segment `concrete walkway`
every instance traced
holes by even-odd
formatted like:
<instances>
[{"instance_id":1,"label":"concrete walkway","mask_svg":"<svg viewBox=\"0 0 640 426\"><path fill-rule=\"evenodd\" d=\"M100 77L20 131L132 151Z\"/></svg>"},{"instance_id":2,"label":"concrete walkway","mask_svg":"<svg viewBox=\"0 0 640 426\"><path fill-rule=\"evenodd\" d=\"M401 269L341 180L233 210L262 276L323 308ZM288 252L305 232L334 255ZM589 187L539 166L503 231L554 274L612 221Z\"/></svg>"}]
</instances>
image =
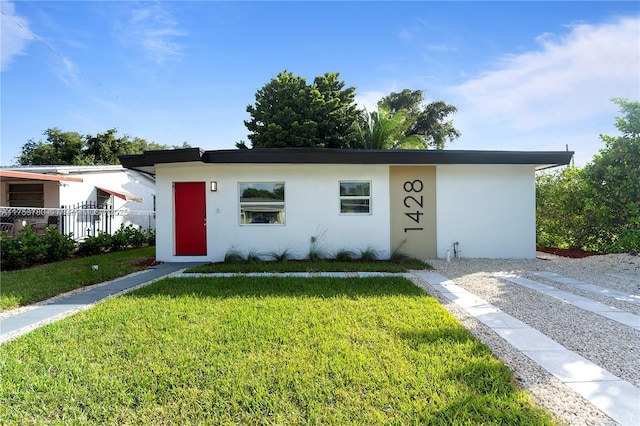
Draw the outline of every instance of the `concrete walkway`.
<instances>
[{"instance_id":1,"label":"concrete walkway","mask_svg":"<svg viewBox=\"0 0 640 426\"><path fill-rule=\"evenodd\" d=\"M35 328L38 324L51 321L63 317L71 312L93 304L109 297L126 292L138 286L152 282L180 271L204 263L163 263L141 272L132 274L62 299L26 311L15 315L0 319L0 342L5 341L10 334L19 334L23 330L29 330Z\"/></svg>"},{"instance_id":2,"label":"concrete walkway","mask_svg":"<svg viewBox=\"0 0 640 426\"><path fill-rule=\"evenodd\" d=\"M415 275L489 327L515 348L525 355L593 404L619 424L636 426L640 424L640 389L632 384L619 378L574 352L566 348L525 323L501 311L494 306L457 285L452 281L438 273L425 271L416 273ZM583 309L590 310L586 305Z\"/></svg>"}]
</instances>

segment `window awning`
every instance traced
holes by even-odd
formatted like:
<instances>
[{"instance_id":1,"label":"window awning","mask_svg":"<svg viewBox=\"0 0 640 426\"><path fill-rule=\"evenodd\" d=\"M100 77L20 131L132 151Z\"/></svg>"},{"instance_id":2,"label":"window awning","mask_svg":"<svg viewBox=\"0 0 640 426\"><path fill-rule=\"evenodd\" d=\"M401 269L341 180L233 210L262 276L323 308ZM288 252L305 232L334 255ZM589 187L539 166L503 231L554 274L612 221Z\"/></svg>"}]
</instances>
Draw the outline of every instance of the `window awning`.
<instances>
[{"instance_id":1,"label":"window awning","mask_svg":"<svg viewBox=\"0 0 640 426\"><path fill-rule=\"evenodd\" d=\"M96 187L97 189L127 201L143 202L143 198L139 196L129 193L123 191L117 190L108 189L103 187Z\"/></svg>"}]
</instances>

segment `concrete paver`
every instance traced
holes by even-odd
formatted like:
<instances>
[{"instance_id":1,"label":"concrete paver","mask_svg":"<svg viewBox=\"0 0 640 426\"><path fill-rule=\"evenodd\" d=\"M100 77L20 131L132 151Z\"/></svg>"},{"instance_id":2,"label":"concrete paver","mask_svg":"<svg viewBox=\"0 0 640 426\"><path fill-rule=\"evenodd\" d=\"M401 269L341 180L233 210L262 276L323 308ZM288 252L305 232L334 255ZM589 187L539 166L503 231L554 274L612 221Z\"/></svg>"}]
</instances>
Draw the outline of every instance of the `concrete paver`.
<instances>
[{"instance_id":1,"label":"concrete paver","mask_svg":"<svg viewBox=\"0 0 640 426\"><path fill-rule=\"evenodd\" d=\"M593 300L585 297L525 278L516 275L503 273L494 273L492 276L503 279L515 284L532 289L582 309L610 319L640 331L640 316L622 310Z\"/></svg>"},{"instance_id":2,"label":"concrete paver","mask_svg":"<svg viewBox=\"0 0 640 426\"><path fill-rule=\"evenodd\" d=\"M621 379L520 321L501 311L494 306L473 295L444 276L435 272L425 271L414 274L476 317L492 329L514 347L593 404L619 424L637 426L640 422L640 389L632 384ZM548 286L535 282L531 286L549 292Z\"/></svg>"},{"instance_id":3,"label":"concrete paver","mask_svg":"<svg viewBox=\"0 0 640 426\"><path fill-rule=\"evenodd\" d=\"M628 294L624 292L595 285L547 271L534 271L533 274L546 278L553 281L558 282L567 286L580 289L607 297L613 298L617 300L638 305L640 306L640 295ZM631 280L632 276L634 281L640 281L640 276L635 276L623 274L609 274L612 276L619 278L627 279Z\"/></svg>"}]
</instances>

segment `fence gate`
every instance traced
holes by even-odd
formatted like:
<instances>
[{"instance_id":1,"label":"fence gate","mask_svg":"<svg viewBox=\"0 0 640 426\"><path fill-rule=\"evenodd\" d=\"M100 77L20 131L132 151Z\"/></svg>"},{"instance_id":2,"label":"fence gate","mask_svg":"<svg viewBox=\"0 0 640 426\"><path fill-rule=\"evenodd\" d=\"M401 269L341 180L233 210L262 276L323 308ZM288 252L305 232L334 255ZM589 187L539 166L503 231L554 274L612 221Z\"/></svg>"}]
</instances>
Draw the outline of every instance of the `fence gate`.
<instances>
[{"instance_id":1,"label":"fence gate","mask_svg":"<svg viewBox=\"0 0 640 426\"><path fill-rule=\"evenodd\" d=\"M101 232L111 234L112 228L113 208L101 208L97 203L87 202L69 206L62 206L62 214L60 218L60 232L66 234L72 234L77 240L89 236L96 236Z\"/></svg>"}]
</instances>

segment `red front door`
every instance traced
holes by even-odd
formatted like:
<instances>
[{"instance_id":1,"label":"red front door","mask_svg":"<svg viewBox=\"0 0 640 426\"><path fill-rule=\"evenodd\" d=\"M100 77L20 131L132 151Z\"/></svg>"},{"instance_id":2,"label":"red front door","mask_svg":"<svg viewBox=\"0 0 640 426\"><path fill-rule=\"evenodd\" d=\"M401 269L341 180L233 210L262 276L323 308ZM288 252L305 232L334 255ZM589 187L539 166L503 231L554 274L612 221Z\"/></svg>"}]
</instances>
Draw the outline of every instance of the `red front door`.
<instances>
[{"instance_id":1,"label":"red front door","mask_svg":"<svg viewBox=\"0 0 640 426\"><path fill-rule=\"evenodd\" d=\"M174 189L175 233L175 245L176 255L207 255L206 232L206 186L205 182L174 182Z\"/></svg>"}]
</instances>

